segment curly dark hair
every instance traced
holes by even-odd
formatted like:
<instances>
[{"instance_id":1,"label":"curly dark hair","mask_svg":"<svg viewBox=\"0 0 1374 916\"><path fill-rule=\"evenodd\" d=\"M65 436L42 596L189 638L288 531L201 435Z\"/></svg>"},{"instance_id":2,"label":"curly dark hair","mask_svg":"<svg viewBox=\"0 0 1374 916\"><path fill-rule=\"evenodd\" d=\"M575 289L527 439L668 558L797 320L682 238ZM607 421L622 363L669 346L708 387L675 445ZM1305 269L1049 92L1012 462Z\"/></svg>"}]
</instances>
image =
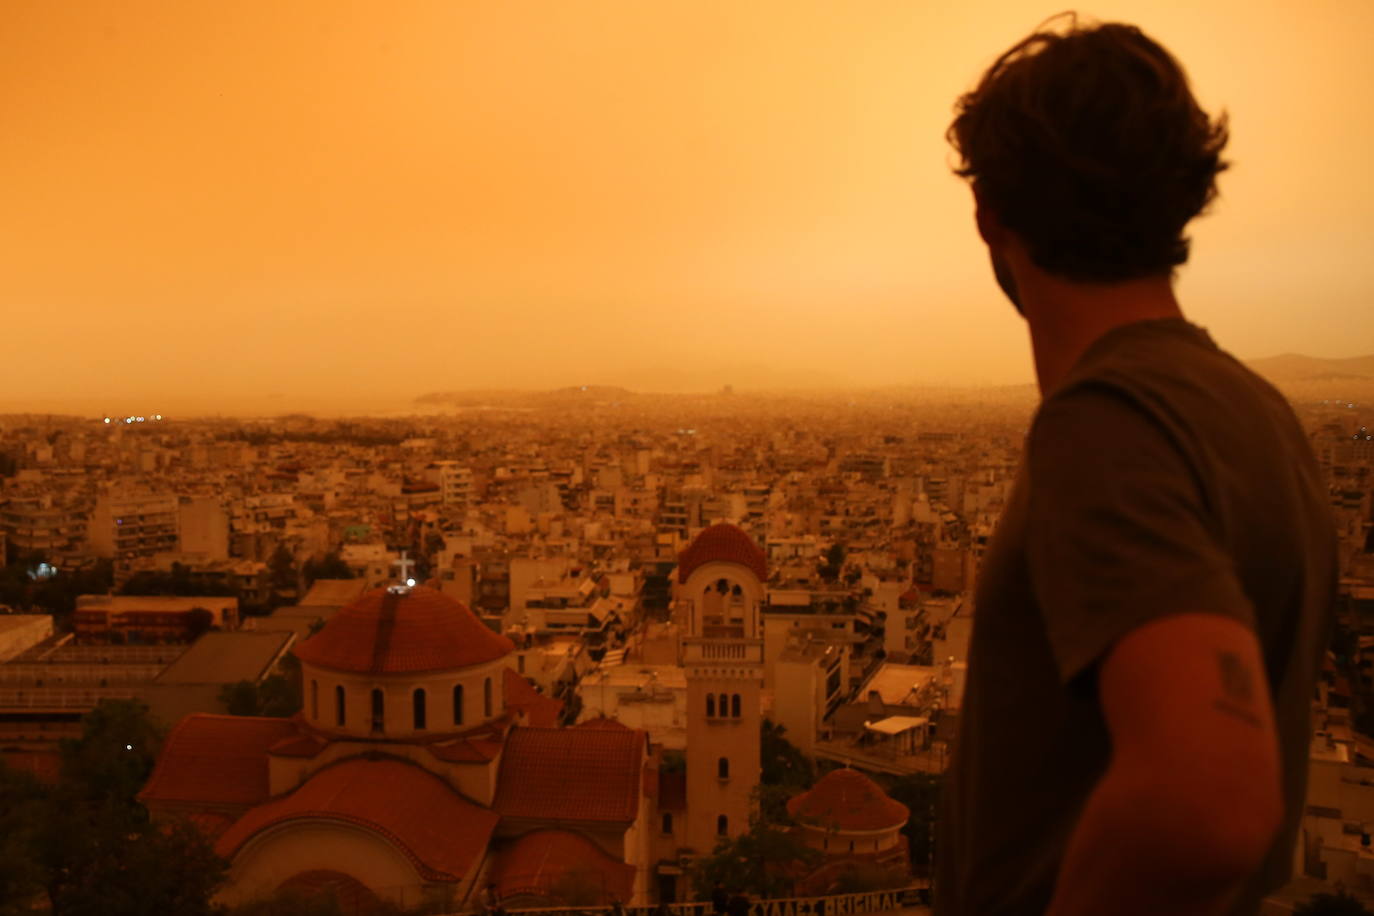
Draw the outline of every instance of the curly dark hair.
<instances>
[{"instance_id":1,"label":"curly dark hair","mask_svg":"<svg viewBox=\"0 0 1374 916\"><path fill-rule=\"evenodd\" d=\"M1219 157L1228 139L1226 114L1213 120L1197 105L1180 64L1162 47L1132 25L1113 23L1082 26L1072 13L1057 15L999 57L974 89L960 98L947 137L963 160L955 173L972 181L982 203L1025 243L1033 263L1051 274L1079 282L1114 282L1168 274L1188 259L1189 241L1182 229L1216 197L1216 175L1228 165ZM1069 27L1063 33L1046 27L1067 15Z\"/></svg>"}]
</instances>

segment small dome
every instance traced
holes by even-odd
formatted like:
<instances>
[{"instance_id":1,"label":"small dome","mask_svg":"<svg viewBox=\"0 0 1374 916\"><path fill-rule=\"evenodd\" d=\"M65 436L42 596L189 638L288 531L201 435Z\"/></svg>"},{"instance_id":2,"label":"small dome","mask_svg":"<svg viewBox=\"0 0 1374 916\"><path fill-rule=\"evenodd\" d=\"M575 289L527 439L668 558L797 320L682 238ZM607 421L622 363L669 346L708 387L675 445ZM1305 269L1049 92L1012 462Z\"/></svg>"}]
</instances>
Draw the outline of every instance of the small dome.
<instances>
[{"instance_id":1,"label":"small dome","mask_svg":"<svg viewBox=\"0 0 1374 916\"><path fill-rule=\"evenodd\" d=\"M743 530L732 524L720 523L704 529L679 556L679 582L684 583L697 568L710 562L732 562L749 568L760 581L766 581L768 576L766 555L756 542Z\"/></svg>"},{"instance_id":2,"label":"small dome","mask_svg":"<svg viewBox=\"0 0 1374 916\"><path fill-rule=\"evenodd\" d=\"M459 669L495 661L514 651L510 640L486 627L465 605L435 589L421 586L398 593L383 587L366 592L354 602L340 609L317 634L293 649L301 662L336 671L363 674L404 674Z\"/></svg>"},{"instance_id":3,"label":"small dome","mask_svg":"<svg viewBox=\"0 0 1374 916\"><path fill-rule=\"evenodd\" d=\"M808 791L790 799L787 804L788 813L795 819L804 822L815 822L817 826L846 831L869 831L898 828L908 822L909 808L886 795L878 785L862 773L848 768L833 770L824 776Z\"/></svg>"}]
</instances>

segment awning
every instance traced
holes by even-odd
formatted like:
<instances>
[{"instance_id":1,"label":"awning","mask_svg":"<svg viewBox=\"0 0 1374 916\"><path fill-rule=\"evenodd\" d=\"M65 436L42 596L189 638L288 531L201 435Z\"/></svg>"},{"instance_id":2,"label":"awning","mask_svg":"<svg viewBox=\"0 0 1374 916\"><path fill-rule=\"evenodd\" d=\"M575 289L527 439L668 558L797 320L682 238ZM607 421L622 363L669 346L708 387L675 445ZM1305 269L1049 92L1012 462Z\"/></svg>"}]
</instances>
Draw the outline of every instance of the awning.
<instances>
[{"instance_id":1,"label":"awning","mask_svg":"<svg viewBox=\"0 0 1374 916\"><path fill-rule=\"evenodd\" d=\"M930 720L926 717L893 716L874 721L865 723L866 730L888 735L897 735L912 729L927 725Z\"/></svg>"}]
</instances>

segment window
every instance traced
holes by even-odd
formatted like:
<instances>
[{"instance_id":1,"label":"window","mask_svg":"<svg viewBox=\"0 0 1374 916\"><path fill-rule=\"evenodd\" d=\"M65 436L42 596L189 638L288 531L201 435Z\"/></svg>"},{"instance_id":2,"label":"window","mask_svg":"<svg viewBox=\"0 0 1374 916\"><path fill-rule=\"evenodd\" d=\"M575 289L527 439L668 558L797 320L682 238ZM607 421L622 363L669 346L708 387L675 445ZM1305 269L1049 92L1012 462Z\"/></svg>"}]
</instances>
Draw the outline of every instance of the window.
<instances>
[{"instance_id":1,"label":"window","mask_svg":"<svg viewBox=\"0 0 1374 916\"><path fill-rule=\"evenodd\" d=\"M741 695L733 693L731 701L731 714L733 718L741 718Z\"/></svg>"},{"instance_id":2,"label":"window","mask_svg":"<svg viewBox=\"0 0 1374 916\"><path fill-rule=\"evenodd\" d=\"M717 826L717 835L724 836L728 835L728 817L723 814L717 817L716 828Z\"/></svg>"},{"instance_id":3,"label":"window","mask_svg":"<svg viewBox=\"0 0 1374 916\"><path fill-rule=\"evenodd\" d=\"M727 757L720 757L718 760L718 764L717 768L718 772L718 779L725 780L729 778L729 761Z\"/></svg>"},{"instance_id":4,"label":"window","mask_svg":"<svg viewBox=\"0 0 1374 916\"><path fill-rule=\"evenodd\" d=\"M340 685L336 685L335 689L336 725L341 727L345 725L346 717L346 705L344 688Z\"/></svg>"},{"instance_id":5,"label":"window","mask_svg":"<svg viewBox=\"0 0 1374 916\"><path fill-rule=\"evenodd\" d=\"M384 694L381 688L373 688L371 692L371 728L373 732L381 732L384 727Z\"/></svg>"},{"instance_id":6,"label":"window","mask_svg":"<svg viewBox=\"0 0 1374 916\"><path fill-rule=\"evenodd\" d=\"M319 717L318 702L318 682L312 679L311 684L311 719L317 721Z\"/></svg>"},{"instance_id":7,"label":"window","mask_svg":"<svg viewBox=\"0 0 1374 916\"><path fill-rule=\"evenodd\" d=\"M706 713L707 717L714 717L716 713L715 710L715 698L713 694L707 694L706 699Z\"/></svg>"},{"instance_id":8,"label":"window","mask_svg":"<svg viewBox=\"0 0 1374 916\"><path fill-rule=\"evenodd\" d=\"M426 691L422 688L416 688L413 693L413 715L414 729L418 730L422 730L426 728Z\"/></svg>"},{"instance_id":9,"label":"window","mask_svg":"<svg viewBox=\"0 0 1374 916\"><path fill-rule=\"evenodd\" d=\"M463 725L463 686L460 684L454 686L452 691L453 699L453 725Z\"/></svg>"},{"instance_id":10,"label":"window","mask_svg":"<svg viewBox=\"0 0 1374 916\"><path fill-rule=\"evenodd\" d=\"M662 815L661 828L661 832L665 834L671 834L673 829L673 818L671 812L664 812Z\"/></svg>"},{"instance_id":11,"label":"window","mask_svg":"<svg viewBox=\"0 0 1374 916\"><path fill-rule=\"evenodd\" d=\"M727 694L721 693L718 698L718 712L721 717L727 717L729 714L729 699Z\"/></svg>"},{"instance_id":12,"label":"window","mask_svg":"<svg viewBox=\"0 0 1374 916\"><path fill-rule=\"evenodd\" d=\"M492 682L491 678L486 678L484 682L483 695L484 713L484 717L489 718L493 715L492 709L493 703L493 697Z\"/></svg>"},{"instance_id":13,"label":"window","mask_svg":"<svg viewBox=\"0 0 1374 916\"><path fill-rule=\"evenodd\" d=\"M517 655L517 669L518 673L523 674L525 673L526 660L524 654Z\"/></svg>"},{"instance_id":14,"label":"window","mask_svg":"<svg viewBox=\"0 0 1374 916\"><path fill-rule=\"evenodd\" d=\"M855 844L853 840L849 840L849 852L854 852Z\"/></svg>"}]
</instances>

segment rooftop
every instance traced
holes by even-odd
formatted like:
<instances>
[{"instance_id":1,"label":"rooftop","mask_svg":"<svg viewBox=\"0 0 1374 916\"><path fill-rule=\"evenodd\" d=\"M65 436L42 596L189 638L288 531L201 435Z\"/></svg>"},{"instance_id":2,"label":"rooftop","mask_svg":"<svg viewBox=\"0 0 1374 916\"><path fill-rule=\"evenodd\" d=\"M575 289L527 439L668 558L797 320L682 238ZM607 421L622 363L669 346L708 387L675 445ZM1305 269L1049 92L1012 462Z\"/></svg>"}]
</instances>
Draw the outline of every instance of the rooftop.
<instances>
[{"instance_id":1,"label":"rooftop","mask_svg":"<svg viewBox=\"0 0 1374 916\"><path fill-rule=\"evenodd\" d=\"M760 581L767 581L768 576L766 555L760 546L745 532L735 525L722 523L709 526L703 530L679 556L678 581L683 584L697 568L709 562L730 562L749 568Z\"/></svg>"},{"instance_id":2,"label":"rooftop","mask_svg":"<svg viewBox=\"0 0 1374 916\"><path fill-rule=\"evenodd\" d=\"M633 822L639 807L646 738L642 731L627 729L583 729L517 728L510 734L502 760L498 791L493 806L501 816L556 821Z\"/></svg>"},{"instance_id":3,"label":"rooftop","mask_svg":"<svg viewBox=\"0 0 1374 916\"><path fill-rule=\"evenodd\" d=\"M318 771L295 791L254 808L218 838L216 852L228 859L252 836L269 827L296 819L321 819L360 824L378 832L399 846L424 876L432 880L458 880L465 876L476 858L485 850L499 817L464 798L437 777L415 765L395 759L372 760L353 757Z\"/></svg>"},{"instance_id":4,"label":"rooftop","mask_svg":"<svg viewBox=\"0 0 1374 916\"><path fill-rule=\"evenodd\" d=\"M212 631L204 634L183 654L154 680L159 684L230 684L245 680L255 682L262 680L293 639L295 634L278 631L255 631L221 632Z\"/></svg>"},{"instance_id":5,"label":"rooftop","mask_svg":"<svg viewBox=\"0 0 1374 916\"><path fill-rule=\"evenodd\" d=\"M337 671L365 674L395 674L459 669L494 661L513 651L515 645L507 638L490 630L462 603L433 588L420 586L401 592L381 587L364 593L357 601L340 609L317 634L293 649L302 662Z\"/></svg>"}]
</instances>

